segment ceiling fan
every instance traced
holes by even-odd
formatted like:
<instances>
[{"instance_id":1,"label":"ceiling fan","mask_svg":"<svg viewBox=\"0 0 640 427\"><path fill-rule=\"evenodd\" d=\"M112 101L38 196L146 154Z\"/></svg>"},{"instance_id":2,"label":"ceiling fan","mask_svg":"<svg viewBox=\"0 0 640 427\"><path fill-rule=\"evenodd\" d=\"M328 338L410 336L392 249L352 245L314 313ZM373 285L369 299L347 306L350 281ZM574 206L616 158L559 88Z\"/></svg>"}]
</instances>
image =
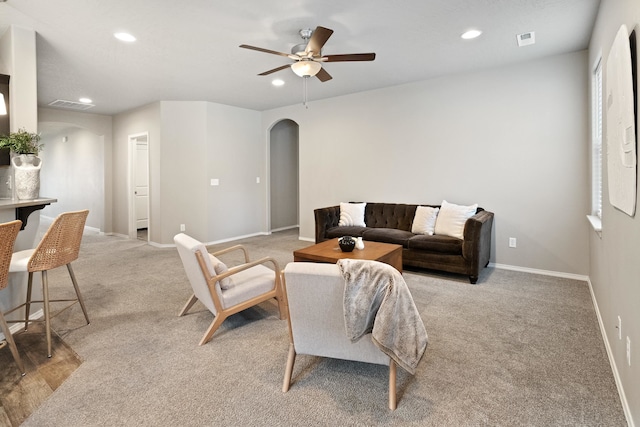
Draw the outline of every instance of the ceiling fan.
<instances>
[{"instance_id":1,"label":"ceiling fan","mask_svg":"<svg viewBox=\"0 0 640 427\"><path fill-rule=\"evenodd\" d=\"M300 77L307 77L316 76L322 83L333 78L322 66L322 63L327 62L374 61L376 54L374 53L343 54L322 56L322 49L324 45L333 33L333 30L319 26L315 30L307 29L300 30L299 33L304 42L293 47L290 54L285 53L243 44L238 47L286 57L295 61L291 64L287 64L264 72L257 75L265 76L280 71L289 67Z\"/></svg>"}]
</instances>

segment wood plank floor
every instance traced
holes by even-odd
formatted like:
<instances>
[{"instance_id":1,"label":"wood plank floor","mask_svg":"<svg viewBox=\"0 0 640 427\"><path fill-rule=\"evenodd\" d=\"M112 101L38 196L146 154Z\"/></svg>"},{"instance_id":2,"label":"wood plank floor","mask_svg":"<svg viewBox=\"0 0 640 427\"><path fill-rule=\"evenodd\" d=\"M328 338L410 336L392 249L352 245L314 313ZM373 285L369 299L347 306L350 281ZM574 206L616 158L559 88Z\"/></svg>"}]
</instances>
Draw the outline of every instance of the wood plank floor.
<instances>
[{"instance_id":1,"label":"wood plank floor","mask_svg":"<svg viewBox=\"0 0 640 427\"><path fill-rule=\"evenodd\" d=\"M75 352L52 331L52 358L46 358L47 347L43 324L34 324L29 326L29 331L14 334L14 338L26 370L26 376L22 376L12 356L8 345L0 350L0 426L17 427L74 372L82 362Z\"/></svg>"}]
</instances>

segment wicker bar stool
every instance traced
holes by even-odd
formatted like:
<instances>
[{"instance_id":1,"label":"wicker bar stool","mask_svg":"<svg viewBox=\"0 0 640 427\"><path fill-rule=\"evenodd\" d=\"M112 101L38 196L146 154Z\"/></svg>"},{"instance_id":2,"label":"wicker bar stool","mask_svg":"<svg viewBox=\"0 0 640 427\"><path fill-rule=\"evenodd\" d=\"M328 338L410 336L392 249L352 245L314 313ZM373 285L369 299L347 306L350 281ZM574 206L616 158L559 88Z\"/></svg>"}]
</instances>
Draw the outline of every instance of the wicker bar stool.
<instances>
[{"instance_id":1,"label":"wicker bar stool","mask_svg":"<svg viewBox=\"0 0 640 427\"><path fill-rule=\"evenodd\" d=\"M61 213L51 225L36 248L15 252L12 257L9 272L28 272L27 298L25 303L15 309L25 307L25 319L18 321L13 320L8 322L24 322L26 331L29 323L35 321L29 319L31 303L43 303L44 318L48 349L47 356L51 357L52 350L51 341L51 319L78 302L84 314L88 325L90 322L71 264L78 256L84 227L89 210ZM47 271L64 265L67 267L76 295L75 299L49 299ZM33 273L41 270L42 276L42 286L43 300L31 300ZM50 304L59 302L71 302L63 308L52 314L50 308Z\"/></svg>"},{"instance_id":2,"label":"wicker bar stool","mask_svg":"<svg viewBox=\"0 0 640 427\"><path fill-rule=\"evenodd\" d=\"M8 273L13 251L14 243L23 222L16 220L6 223L0 224L0 290L4 289L8 284ZM25 376L25 369L20 357L13 337L7 323L1 310L0 311L0 327L5 337L6 343L0 344L0 348L8 344L14 359L19 368L22 375Z\"/></svg>"}]
</instances>

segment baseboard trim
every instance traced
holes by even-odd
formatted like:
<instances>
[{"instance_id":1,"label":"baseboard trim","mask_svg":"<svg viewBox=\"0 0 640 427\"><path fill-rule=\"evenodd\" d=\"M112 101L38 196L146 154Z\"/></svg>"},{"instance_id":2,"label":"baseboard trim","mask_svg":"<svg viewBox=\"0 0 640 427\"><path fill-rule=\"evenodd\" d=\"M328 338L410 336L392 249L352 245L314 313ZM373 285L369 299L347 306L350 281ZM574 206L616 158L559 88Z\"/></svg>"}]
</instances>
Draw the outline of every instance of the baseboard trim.
<instances>
[{"instance_id":1,"label":"baseboard trim","mask_svg":"<svg viewBox=\"0 0 640 427\"><path fill-rule=\"evenodd\" d=\"M277 232L284 231L292 229L299 228L299 225L292 225L290 226L282 227L274 229L271 229L270 232L271 233Z\"/></svg>"},{"instance_id":2,"label":"baseboard trim","mask_svg":"<svg viewBox=\"0 0 640 427\"><path fill-rule=\"evenodd\" d=\"M23 329L23 323L13 323L9 328L12 334L14 334L18 332ZM30 315L30 320L36 320L42 318L44 315L43 309L40 309ZM5 339L5 335L4 334L0 332L0 341Z\"/></svg>"},{"instance_id":3,"label":"baseboard trim","mask_svg":"<svg viewBox=\"0 0 640 427\"><path fill-rule=\"evenodd\" d=\"M314 238L310 238L301 236L299 236L299 240L304 241L311 242L315 243L315 239Z\"/></svg>"},{"instance_id":4,"label":"baseboard trim","mask_svg":"<svg viewBox=\"0 0 640 427\"><path fill-rule=\"evenodd\" d=\"M547 270L545 270L523 267L503 264L491 263L490 262L489 267L493 267L499 269L515 271L550 276L584 281L588 281L589 277L585 275L581 275L570 273Z\"/></svg>"},{"instance_id":5,"label":"baseboard trim","mask_svg":"<svg viewBox=\"0 0 640 427\"><path fill-rule=\"evenodd\" d=\"M615 361L604 324L593 289L590 277L587 281L593 305L597 316L598 322L612 371L623 409L624 414L629 427L635 427L628 401L620 377L616 362Z\"/></svg>"},{"instance_id":6,"label":"baseboard trim","mask_svg":"<svg viewBox=\"0 0 640 427\"><path fill-rule=\"evenodd\" d=\"M106 235L104 234L110 235L107 233L105 233L98 228L94 227L86 226L85 224L84 230L85 232L89 232L95 234L102 235ZM54 217L50 217L45 215L41 215L40 218L45 220L47 223L52 224L55 219Z\"/></svg>"}]
</instances>

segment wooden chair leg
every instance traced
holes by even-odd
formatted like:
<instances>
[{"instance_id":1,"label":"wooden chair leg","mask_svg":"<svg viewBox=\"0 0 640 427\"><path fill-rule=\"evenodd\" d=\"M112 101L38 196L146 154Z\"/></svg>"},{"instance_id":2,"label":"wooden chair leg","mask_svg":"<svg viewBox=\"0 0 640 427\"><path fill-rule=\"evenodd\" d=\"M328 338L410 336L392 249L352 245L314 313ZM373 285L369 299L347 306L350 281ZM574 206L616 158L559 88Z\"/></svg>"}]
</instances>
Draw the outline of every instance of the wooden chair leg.
<instances>
[{"instance_id":1,"label":"wooden chair leg","mask_svg":"<svg viewBox=\"0 0 640 427\"><path fill-rule=\"evenodd\" d=\"M88 324L90 324L90 322L84 302L78 285L72 268L70 263L66 265L74 287L78 301L80 305L87 323Z\"/></svg>"},{"instance_id":2,"label":"wooden chair leg","mask_svg":"<svg viewBox=\"0 0 640 427\"><path fill-rule=\"evenodd\" d=\"M396 395L396 381L397 367L395 361L391 360L390 359L389 370L389 409L395 410L397 406Z\"/></svg>"},{"instance_id":3,"label":"wooden chair leg","mask_svg":"<svg viewBox=\"0 0 640 427\"><path fill-rule=\"evenodd\" d=\"M288 306L284 297L282 295L278 297L276 297L277 304L278 302L279 316L280 320L284 320L288 318Z\"/></svg>"},{"instance_id":4,"label":"wooden chair leg","mask_svg":"<svg viewBox=\"0 0 640 427\"><path fill-rule=\"evenodd\" d=\"M43 303L45 322L45 327L47 342L47 357L50 358L52 357L51 326L50 311L49 301L48 282L47 271L43 269L42 274Z\"/></svg>"},{"instance_id":5,"label":"wooden chair leg","mask_svg":"<svg viewBox=\"0 0 640 427\"><path fill-rule=\"evenodd\" d=\"M3 333L8 344L14 359L23 377L26 373L25 368L20 357L18 350L13 337L7 323L6 322L2 313L0 311L0 327Z\"/></svg>"},{"instance_id":6,"label":"wooden chair leg","mask_svg":"<svg viewBox=\"0 0 640 427\"><path fill-rule=\"evenodd\" d=\"M33 272L29 272L28 274L28 278L27 293L25 307L25 322L24 331L28 331L28 326L30 314L31 297L32 293L33 276Z\"/></svg>"},{"instance_id":7,"label":"wooden chair leg","mask_svg":"<svg viewBox=\"0 0 640 427\"><path fill-rule=\"evenodd\" d=\"M226 318L226 316L224 316L220 313L218 313L203 337L200 342L199 345L203 345L209 341L214 333L219 328Z\"/></svg>"},{"instance_id":8,"label":"wooden chair leg","mask_svg":"<svg viewBox=\"0 0 640 427\"><path fill-rule=\"evenodd\" d=\"M285 375L284 377L282 391L286 393L289 389L294 365L296 356L295 348L293 343L290 343L287 362L285 370Z\"/></svg>"},{"instance_id":9,"label":"wooden chair leg","mask_svg":"<svg viewBox=\"0 0 640 427\"><path fill-rule=\"evenodd\" d=\"M192 294L190 298L185 305L178 315L178 317L182 316L187 313L187 312L198 300L198 298L194 295L196 294Z\"/></svg>"}]
</instances>

